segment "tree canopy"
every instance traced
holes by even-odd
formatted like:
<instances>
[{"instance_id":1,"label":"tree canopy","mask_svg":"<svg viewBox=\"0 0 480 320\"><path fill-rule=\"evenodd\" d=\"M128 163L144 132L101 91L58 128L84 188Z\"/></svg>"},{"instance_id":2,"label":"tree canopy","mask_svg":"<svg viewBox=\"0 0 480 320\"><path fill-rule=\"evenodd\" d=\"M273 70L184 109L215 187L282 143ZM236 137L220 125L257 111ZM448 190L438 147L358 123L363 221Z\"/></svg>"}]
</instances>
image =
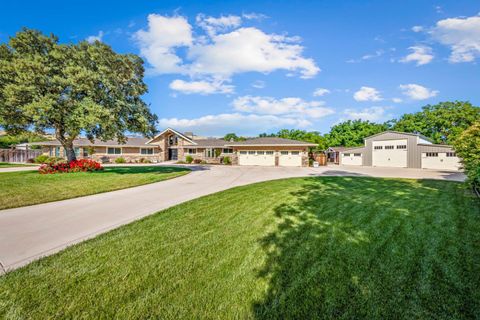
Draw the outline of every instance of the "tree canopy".
<instances>
[{"instance_id":1,"label":"tree canopy","mask_svg":"<svg viewBox=\"0 0 480 320\"><path fill-rule=\"evenodd\" d=\"M456 101L454 102L442 102L435 105L428 105L423 107L421 111L411 114L404 114L399 120L393 121L393 130L408 132L420 133L430 138L436 143L443 143L452 144L459 135L476 121L480 121L480 108L475 106L468 102Z\"/></svg>"},{"instance_id":2,"label":"tree canopy","mask_svg":"<svg viewBox=\"0 0 480 320\"><path fill-rule=\"evenodd\" d=\"M356 120L348 120L333 126L328 134L325 135L325 137L328 142L329 146L342 146L349 147L362 146L364 138L384 131L388 129L388 124L379 124L368 121Z\"/></svg>"},{"instance_id":3,"label":"tree canopy","mask_svg":"<svg viewBox=\"0 0 480 320\"><path fill-rule=\"evenodd\" d=\"M111 47L98 41L91 43L84 41L77 44L61 44L55 35L45 35L36 30L24 29L6 43L0 45L0 123L8 133L14 134L32 130L38 132L53 130L56 137L65 148L69 160L75 159L72 141L82 133L91 140L98 138L102 140L116 139L120 142L125 141L127 132L137 132L151 137L155 132L156 117L140 97L147 92L147 85L143 82L144 68L142 59L132 54L116 54Z\"/></svg>"},{"instance_id":4,"label":"tree canopy","mask_svg":"<svg viewBox=\"0 0 480 320\"><path fill-rule=\"evenodd\" d=\"M457 154L462 160L463 165L468 176L470 181L480 185L480 121L479 120L460 134L455 140L454 147Z\"/></svg>"},{"instance_id":5,"label":"tree canopy","mask_svg":"<svg viewBox=\"0 0 480 320\"><path fill-rule=\"evenodd\" d=\"M225 135L223 139L226 141L243 141L247 139L245 138L240 136L240 137L238 136L234 133L229 133Z\"/></svg>"}]
</instances>

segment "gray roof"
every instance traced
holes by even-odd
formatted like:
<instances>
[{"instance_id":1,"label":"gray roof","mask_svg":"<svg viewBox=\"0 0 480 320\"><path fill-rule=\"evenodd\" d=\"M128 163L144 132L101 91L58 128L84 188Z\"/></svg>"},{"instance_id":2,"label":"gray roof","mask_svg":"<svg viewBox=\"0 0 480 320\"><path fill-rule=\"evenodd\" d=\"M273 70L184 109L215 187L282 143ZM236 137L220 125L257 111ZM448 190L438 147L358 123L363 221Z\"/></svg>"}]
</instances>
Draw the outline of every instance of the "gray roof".
<instances>
[{"instance_id":1,"label":"gray roof","mask_svg":"<svg viewBox=\"0 0 480 320\"><path fill-rule=\"evenodd\" d=\"M78 138L73 141L74 146L115 146L130 146L139 147L146 146L146 142L151 139L139 137L127 137L127 141L123 144L119 144L117 140L112 140L102 141L98 139L94 139L94 143L90 142L87 138ZM54 146L59 146L62 144L57 140L51 140L50 141L38 142L34 142L28 144L30 145Z\"/></svg>"},{"instance_id":2,"label":"gray roof","mask_svg":"<svg viewBox=\"0 0 480 320\"><path fill-rule=\"evenodd\" d=\"M431 142L433 141L429 138L419 133L415 133L403 132L391 130L387 130L370 136L363 139L365 140L381 135L387 133L394 133L399 134L412 136L416 136L421 138L427 141Z\"/></svg>"},{"instance_id":3,"label":"gray roof","mask_svg":"<svg viewBox=\"0 0 480 320\"><path fill-rule=\"evenodd\" d=\"M289 139L280 138L276 137L263 137L259 138L249 139L244 141L228 142L227 145L230 146L316 146L317 144L301 141Z\"/></svg>"},{"instance_id":4,"label":"gray roof","mask_svg":"<svg viewBox=\"0 0 480 320\"><path fill-rule=\"evenodd\" d=\"M220 139L211 138L209 139L202 139L194 140L194 144L195 142L196 144L191 146L193 148L213 147L225 147L227 143L227 141ZM185 147L189 147L190 146L185 146Z\"/></svg>"}]
</instances>

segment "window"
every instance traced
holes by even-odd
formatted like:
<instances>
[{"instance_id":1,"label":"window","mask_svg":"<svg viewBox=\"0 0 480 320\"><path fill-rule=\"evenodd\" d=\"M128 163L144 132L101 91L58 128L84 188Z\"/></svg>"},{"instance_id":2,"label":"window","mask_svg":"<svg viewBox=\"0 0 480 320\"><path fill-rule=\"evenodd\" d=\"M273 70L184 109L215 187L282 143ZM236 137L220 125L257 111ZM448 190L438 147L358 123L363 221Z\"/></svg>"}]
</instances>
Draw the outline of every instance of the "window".
<instances>
[{"instance_id":1,"label":"window","mask_svg":"<svg viewBox=\"0 0 480 320\"><path fill-rule=\"evenodd\" d=\"M383 148L383 146L375 146L374 149L377 150L382 150Z\"/></svg>"},{"instance_id":2,"label":"window","mask_svg":"<svg viewBox=\"0 0 480 320\"><path fill-rule=\"evenodd\" d=\"M448 157L456 157L456 153L454 152L447 152L446 155Z\"/></svg>"},{"instance_id":3,"label":"window","mask_svg":"<svg viewBox=\"0 0 480 320\"><path fill-rule=\"evenodd\" d=\"M291 151L291 155L298 155L301 153L298 151Z\"/></svg>"},{"instance_id":4,"label":"window","mask_svg":"<svg viewBox=\"0 0 480 320\"><path fill-rule=\"evenodd\" d=\"M121 154L122 152L121 153L121 148L112 147L108 147L107 150L107 154Z\"/></svg>"},{"instance_id":5,"label":"window","mask_svg":"<svg viewBox=\"0 0 480 320\"><path fill-rule=\"evenodd\" d=\"M281 153L280 151L281 155L288 155L288 151L281 151Z\"/></svg>"},{"instance_id":6,"label":"window","mask_svg":"<svg viewBox=\"0 0 480 320\"><path fill-rule=\"evenodd\" d=\"M187 154L196 154L196 149L189 148L188 150L187 148Z\"/></svg>"},{"instance_id":7,"label":"window","mask_svg":"<svg viewBox=\"0 0 480 320\"><path fill-rule=\"evenodd\" d=\"M153 155L154 153L154 149L152 148L141 148L140 153L143 155Z\"/></svg>"},{"instance_id":8,"label":"window","mask_svg":"<svg viewBox=\"0 0 480 320\"><path fill-rule=\"evenodd\" d=\"M89 155L89 148L85 147L83 147L83 157L88 157Z\"/></svg>"},{"instance_id":9,"label":"window","mask_svg":"<svg viewBox=\"0 0 480 320\"><path fill-rule=\"evenodd\" d=\"M248 154L251 155L255 155L255 151L248 151Z\"/></svg>"},{"instance_id":10,"label":"window","mask_svg":"<svg viewBox=\"0 0 480 320\"><path fill-rule=\"evenodd\" d=\"M274 151L266 151L265 153L268 155L273 155L274 153Z\"/></svg>"},{"instance_id":11,"label":"window","mask_svg":"<svg viewBox=\"0 0 480 320\"><path fill-rule=\"evenodd\" d=\"M356 157L360 157L361 155L361 153L354 153L355 158Z\"/></svg>"},{"instance_id":12,"label":"window","mask_svg":"<svg viewBox=\"0 0 480 320\"><path fill-rule=\"evenodd\" d=\"M247 151L240 151L239 153L242 155L246 155L247 153Z\"/></svg>"},{"instance_id":13,"label":"window","mask_svg":"<svg viewBox=\"0 0 480 320\"><path fill-rule=\"evenodd\" d=\"M396 148L399 149L405 149L408 147L405 145L397 145Z\"/></svg>"},{"instance_id":14,"label":"window","mask_svg":"<svg viewBox=\"0 0 480 320\"><path fill-rule=\"evenodd\" d=\"M60 147L55 147L55 157L60 157Z\"/></svg>"},{"instance_id":15,"label":"window","mask_svg":"<svg viewBox=\"0 0 480 320\"><path fill-rule=\"evenodd\" d=\"M426 157L438 157L438 153L436 152L427 152L426 155Z\"/></svg>"},{"instance_id":16,"label":"window","mask_svg":"<svg viewBox=\"0 0 480 320\"><path fill-rule=\"evenodd\" d=\"M232 154L233 153L233 149L226 148L225 150L224 148L222 152L225 154Z\"/></svg>"},{"instance_id":17,"label":"window","mask_svg":"<svg viewBox=\"0 0 480 320\"><path fill-rule=\"evenodd\" d=\"M394 146L392 145L387 145L389 146L385 146L386 151L387 150L391 150L394 149Z\"/></svg>"},{"instance_id":18,"label":"window","mask_svg":"<svg viewBox=\"0 0 480 320\"><path fill-rule=\"evenodd\" d=\"M264 155L265 153L265 151L257 151L257 155Z\"/></svg>"},{"instance_id":19,"label":"window","mask_svg":"<svg viewBox=\"0 0 480 320\"><path fill-rule=\"evenodd\" d=\"M350 153L346 153L342 155L345 157L349 157L350 155Z\"/></svg>"}]
</instances>

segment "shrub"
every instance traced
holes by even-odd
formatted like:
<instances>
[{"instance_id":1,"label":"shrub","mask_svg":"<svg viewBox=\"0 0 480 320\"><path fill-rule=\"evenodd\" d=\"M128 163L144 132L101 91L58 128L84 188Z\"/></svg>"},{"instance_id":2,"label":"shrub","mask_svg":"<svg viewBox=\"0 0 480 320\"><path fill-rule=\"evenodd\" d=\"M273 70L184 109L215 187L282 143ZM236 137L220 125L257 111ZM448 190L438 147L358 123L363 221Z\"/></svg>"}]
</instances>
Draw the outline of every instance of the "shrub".
<instances>
[{"instance_id":1,"label":"shrub","mask_svg":"<svg viewBox=\"0 0 480 320\"><path fill-rule=\"evenodd\" d=\"M47 155L42 155L44 154L37 156L34 161L36 162L34 163L44 163L48 161L49 160L49 156Z\"/></svg>"},{"instance_id":2,"label":"shrub","mask_svg":"<svg viewBox=\"0 0 480 320\"><path fill-rule=\"evenodd\" d=\"M204 160L201 160L200 164L206 164L208 163Z\"/></svg>"},{"instance_id":3,"label":"shrub","mask_svg":"<svg viewBox=\"0 0 480 320\"><path fill-rule=\"evenodd\" d=\"M120 164L126 163L126 160L122 157L117 158L115 159L115 163Z\"/></svg>"},{"instance_id":4,"label":"shrub","mask_svg":"<svg viewBox=\"0 0 480 320\"><path fill-rule=\"evenodd\" d=\"M142 158L141 161L143 163L151 163L151 160L150 159Z\"/></svg>"},{"instance_id":5,"label":"shrub","mask_svg":"<svg viewBox=\"0 0 480 320\"><path fill-rule=\"evenodd\" d=\"M454 148L458 156L462 159L462 163L470 182L479 185L480 183L480 121L478 121L464 131L454 142Z\"/></svg>"},{"instance_id":6,"label":"shrub","mask_svg":"<svg viewBox=\"0 0 480 320\"><path fill-rule=\"evenodd\" d=\"M195 159L194 158L193 163L198 164L202 163L202 160L200 159Z\"/></svg>"},{"instance_id":7,"label":"shrub","mask_svg":"<svg viewBox=\"0 0 480 320\"><path fill-rule=\"evenodd\" d=\"M89 159L81 159L79 160L75 160L68 163L66 161L50 162L45 163L40 166L39 171L40 174L69 173L74 172L89 172L93 171L104 170L100 163Z\"/></svg>"},{"instance_id":8,"label":"shrub","mask_svg":"<svg viewBox=\"0 0 480 320\"><path fill-rule=\"evenodd\" d=\"M228 165L232 164L231 163L231 161L230 157L227 156L223 158L223 164Z\"/></svg>"},{"instance_id":9,"label":"shrub","mask_svg":"<svg viewBox=\"0 0 480 320\"><path fill-rule=\"evenodd\" d=\"M215 157L217 157L217 158L221 155L222 151L221 149L215 149Z\"/></svg>"},{"instance_id":10,"label":"shrub","mask_svg":"<svg viewBox=\"0 0 480 320\"><path fill-rule=\"evenodd\" d=\"M187 155L185 159L185 162L189 164L191 164L193 161L193 157L189 155Z\"/></svg>"}]
</instances>

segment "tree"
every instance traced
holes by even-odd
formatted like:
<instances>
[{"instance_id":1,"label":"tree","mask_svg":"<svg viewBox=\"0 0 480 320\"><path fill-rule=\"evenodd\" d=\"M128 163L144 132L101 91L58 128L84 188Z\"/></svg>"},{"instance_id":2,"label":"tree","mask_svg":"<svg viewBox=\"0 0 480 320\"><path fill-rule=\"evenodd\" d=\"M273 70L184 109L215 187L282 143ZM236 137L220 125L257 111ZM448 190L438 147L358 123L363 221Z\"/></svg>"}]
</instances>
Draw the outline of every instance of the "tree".
<instances>
[{"instance_id":1,"label":"tree","mask_svg":"<svg viewBox=\"0 0 480 320\"><path fill-rule=\"evenodd\" d=\"M393 130L405 132L413 132L420 133L430 138L436 143L454 143L455 139L466 129L472 125L476 121L480 121L480 108L475 106L468 102L457 101L453 102L442 102L438 104L424 106L421 111L416 113L403 115L399 120L393 122Z\"/></svg>"},{"instance_id":2,"label":"tree","mask_svg":"<svg viewBox=\"0 0 480 320\"><path fill-rule=\"evenodd\" d=\"M384 131L388 129L387 124L379 124L368 121L356 120L348 120L333 126L331 129L330 133L326 134L325 138L330 146L344 146L349 147L362 146L364 138Z\"/></svg>"},{"instance_id":3,"label":"tree","mask_svg":"<svg viewBox=\"0 0 480 320\"><path fill-rule=\"evenodd\" d=\"M226 141L238 141L239 138L238 137L235 133L229 133L225 135L223 139Z\"/></svg>"},{"instance_id":4,"label":"tree","mask_svg":"<svg viewBox=\"0 0 480 320\"><path fill-rule=\"evenodd\" d=\"M56 137L65 149L69 161L76 159L72 141L82 133L93 142L94 137L102 140L115 139L123 143L126 139L125 132L138 132L150 137L154 135L157 118L140 97L147 92L147 87L143 81L144 69L142 59L132 54L117 54L109 46L97 41L91 44L84 41L77 44L59 44L58 38L53 35L47 36L36 30L24 29L9 40L8 44L0 44L0 123L8 133L18 133L30 130L37 132L54 131Z\"/></svg>"},{"instance_id":5,"label":"tree","mask_svg":"<svg viewBox=\"0 0 480 320\"><path fill-rule=\"evenodd\" d=\"M470 181L475 183L480 184L480 121L478 121L472 125L458 136L454 143L454 148L457 154L462 160L463 165L466 172L468 176Z\"/></svg>"}]
</instances>

